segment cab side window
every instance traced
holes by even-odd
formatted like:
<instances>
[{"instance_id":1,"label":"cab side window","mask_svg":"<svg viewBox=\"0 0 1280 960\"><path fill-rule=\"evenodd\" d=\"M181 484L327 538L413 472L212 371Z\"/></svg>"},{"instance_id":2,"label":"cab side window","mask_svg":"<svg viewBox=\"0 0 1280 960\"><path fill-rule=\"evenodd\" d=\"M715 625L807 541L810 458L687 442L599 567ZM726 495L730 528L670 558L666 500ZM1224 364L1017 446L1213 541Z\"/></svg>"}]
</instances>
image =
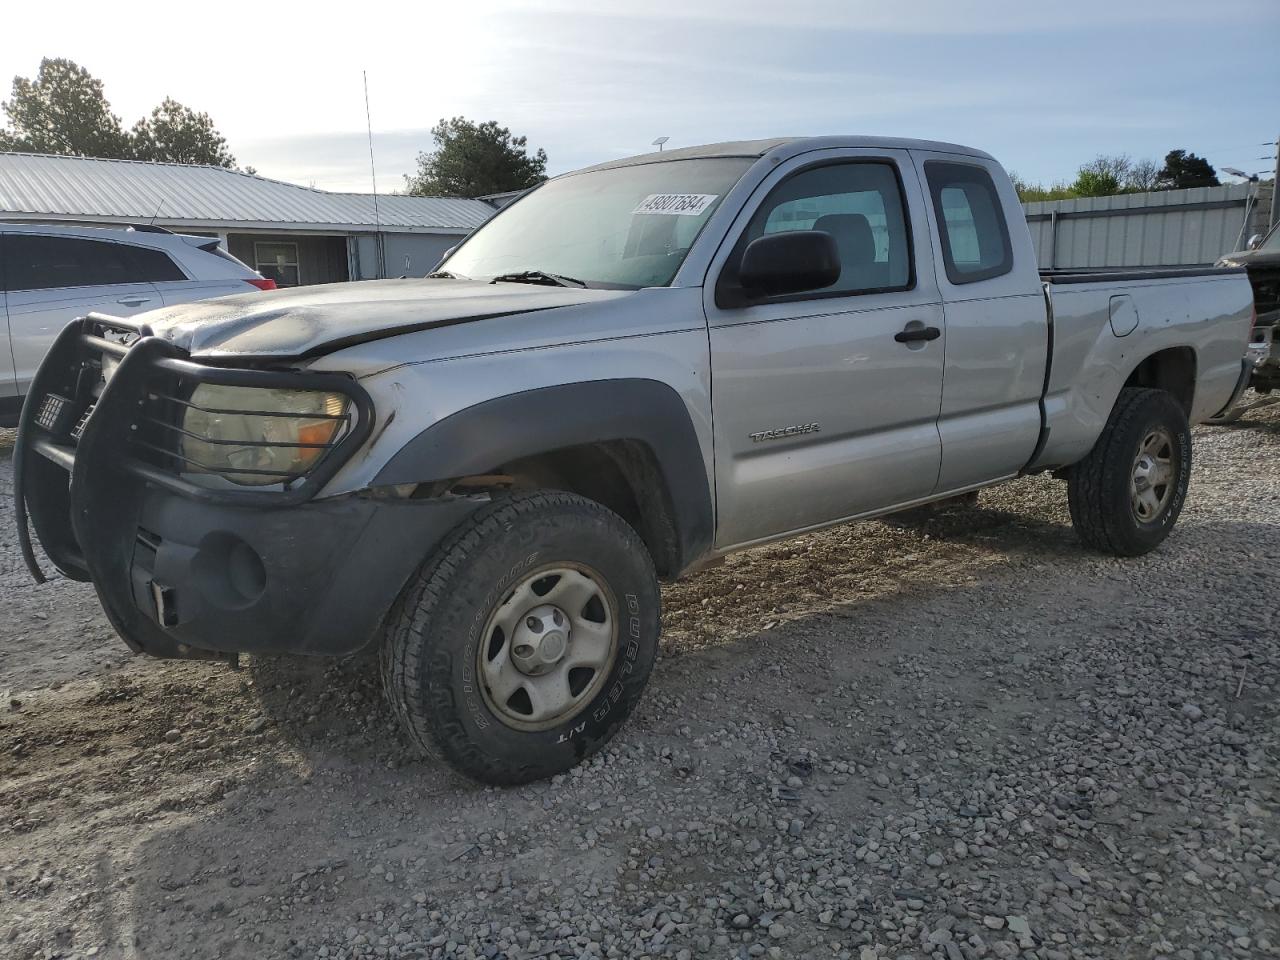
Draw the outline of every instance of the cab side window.
<instances>
[{"instance_id":1,"label":"cab side window","mask_svg":"<svg viewBox=\"0 0 1280 960\"><path fill-rule=\"evenodd\" d=\"M966 284L1000 276L1012 271L1012 254L1008 229L994 184L989 173L984 168L969 164L934 161L927 161L924 166L933 205L941 236L944 265L951 284Z\"/></svg>"},{"instance_id":2,"label":"cab side window","mask_svg":"<svg viewBox=\"0 0 1280 960\"><path fill-rule=\"evenodd\" d=\"M8 289L16 291L124 284L186 279L185 275L167 255L160 251L135 247L125 244L83 239L14 233L6 237L6 276Z\"/></svg>"},{"instance_id":3,"label":"cab side window","mask_svg":"<svg viewBox=\"0 0 1280 960\"><path fill-rule=\"evenodd\" d=\"M835 240L841 263L841 275L835 284L803 297L845 295L910 289L914 280L903 195L894 165L878 161L829 164L800 171L775 188L757 211L740 242L740 252L752 240L764 235L789 231L814 230L829 232Z\"/></svg>"}]
</instances>

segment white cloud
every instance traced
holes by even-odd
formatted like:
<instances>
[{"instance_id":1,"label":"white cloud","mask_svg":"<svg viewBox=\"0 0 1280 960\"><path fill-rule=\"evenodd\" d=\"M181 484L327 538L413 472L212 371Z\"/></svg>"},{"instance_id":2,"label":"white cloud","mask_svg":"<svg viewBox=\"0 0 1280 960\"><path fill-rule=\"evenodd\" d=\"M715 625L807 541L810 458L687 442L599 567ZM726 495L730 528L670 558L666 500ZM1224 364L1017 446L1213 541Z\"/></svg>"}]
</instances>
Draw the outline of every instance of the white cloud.
<instances>
[{"instance_id":1,"label":"white cloud","mask_svg":"<svg viewBox=\"0 0 1280 960\"><path fill-rule=\"evenodd\" d=\"M11 3L0 36L0 79L36 73L41 55L71 57L102 79L116 111L130 124L167 95L211 114L239 159L270 175L331 188L364 189L368 163L361 70L367 68L381 187L399 186L436 119L455 115L498 120L548 150L554 171L644 149L660 133L680 143L797 133L896 133L965 141L1052 156L1124 149L1123 132L1159 124L1223 124L1233 105L1219 100L1212 111L1195 98L1238 76L1237 63L1256 62L1260 90L1275 58L1247 58L1245 47L1261 22L1276 24L1280 6L1272 0L1234 0L1229 12L1195 0L1055 0L913 0L909 3L876 0L769 0L488 0L367 8L284 0L255 9L141 0L112 6L73 0L56 8ZM1180 36L1195 55L1171 61L1170 36ZM1093 62L1095 48L1109 44L1124 54Z\"/></svg>"}]
</instances>

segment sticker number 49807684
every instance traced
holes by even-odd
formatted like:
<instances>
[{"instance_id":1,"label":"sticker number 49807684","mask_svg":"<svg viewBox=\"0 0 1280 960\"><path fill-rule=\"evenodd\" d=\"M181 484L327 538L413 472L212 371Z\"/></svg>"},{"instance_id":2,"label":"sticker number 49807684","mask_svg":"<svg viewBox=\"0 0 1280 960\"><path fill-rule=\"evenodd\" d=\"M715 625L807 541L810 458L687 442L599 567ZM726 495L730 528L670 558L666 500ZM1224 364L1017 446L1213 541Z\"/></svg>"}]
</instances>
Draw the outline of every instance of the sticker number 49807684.
<instances>
[{"instance_id":1,"label":"sticker number 49807684","mask_svg":"<svg viewBox=\"0 0 1280 960\"><path fill-rule=\"evenodd\" d=\"M643 199L631 213L636 214L681 215L695 216L702 214L712 202L716 200L719 195L683 194L652 194Z\"/></svg>"}]
</instances>

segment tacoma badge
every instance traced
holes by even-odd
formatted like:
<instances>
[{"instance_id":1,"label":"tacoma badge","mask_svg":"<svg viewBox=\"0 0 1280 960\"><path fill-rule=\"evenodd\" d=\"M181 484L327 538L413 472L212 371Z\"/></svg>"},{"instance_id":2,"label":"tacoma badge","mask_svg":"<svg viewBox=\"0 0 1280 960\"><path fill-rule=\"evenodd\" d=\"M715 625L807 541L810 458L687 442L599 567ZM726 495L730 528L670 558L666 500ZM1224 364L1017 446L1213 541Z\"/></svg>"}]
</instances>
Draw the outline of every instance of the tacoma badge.
<instances>
[{"instance_id":1,"label":"tacoma badge","mask_svg":"<svg viewBox=\"0 0 1280 960\"><path fill-rule=\"evenodd\" d=\"M788 426L788 427L756 432L749 434L751 440L755 442L792 437L805 434L819 432L820 428L817 422L807 424Z\"/></svg>"}]
</instances>

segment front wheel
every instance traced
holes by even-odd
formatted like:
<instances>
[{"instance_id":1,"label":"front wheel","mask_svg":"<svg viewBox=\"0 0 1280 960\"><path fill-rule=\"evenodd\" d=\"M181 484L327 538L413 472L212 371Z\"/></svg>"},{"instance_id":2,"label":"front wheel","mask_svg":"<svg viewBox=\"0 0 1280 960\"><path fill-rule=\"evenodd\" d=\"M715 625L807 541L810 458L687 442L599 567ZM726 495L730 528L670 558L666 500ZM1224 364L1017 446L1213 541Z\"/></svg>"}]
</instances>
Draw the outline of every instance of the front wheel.
<instances>
[{"instance_id":1,"label":"front wheel","mask_svg":"<svg viewBox=\"0 0 1280 960\"><path fill-rule=\"evenodd\" d=\"M639 700L656 657L661 599L651 559L641 539L620 517L593 501L563 492L539 492L506 497L478 510L439 550L406 588L388 620L382 651L384 688L403 725L418 745L472 778L491 784L518 784L561 773L600 749L614 734Z\"/></svg>"},{"instance_id":2,"label":"front wheel","mask_svg":"<svg viewBox=\"0 0 1280 960\"><path fill-rule=\"evenodd\" d=\"M1073 524L1082 542L1096 550L1122 556L1139 556L1155 548L1168 536L1184 505L1191 472L1191 434L1185 411L1168 392L1147 388L1125 388L1122 392L1096 444L1085 458L1070 469L1068 495Z\"/></svg>"}]
</instances>

